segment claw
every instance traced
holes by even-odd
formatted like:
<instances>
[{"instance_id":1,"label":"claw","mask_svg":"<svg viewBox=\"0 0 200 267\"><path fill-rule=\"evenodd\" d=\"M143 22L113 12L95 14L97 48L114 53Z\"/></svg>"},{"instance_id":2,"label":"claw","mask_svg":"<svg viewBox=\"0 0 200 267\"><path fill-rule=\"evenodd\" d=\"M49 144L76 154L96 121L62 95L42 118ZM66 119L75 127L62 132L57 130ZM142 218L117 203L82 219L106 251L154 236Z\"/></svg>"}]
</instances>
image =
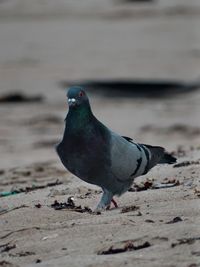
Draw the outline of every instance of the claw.
<instances>
[{"instance_id":1,"label":"claw","mask_svg":"<svg viewBox=\"0 0 200 267\"><path fill-rule=\"evenodd\" d=\"M115 201L113 197L113 193L105 189L103 189L103 194L100 201L95 210L96 211L105 210L106 208L106 210L110 209L111 203L112 202L115 208L118 208L117 202Z\"/></svg>"}]
</instances>

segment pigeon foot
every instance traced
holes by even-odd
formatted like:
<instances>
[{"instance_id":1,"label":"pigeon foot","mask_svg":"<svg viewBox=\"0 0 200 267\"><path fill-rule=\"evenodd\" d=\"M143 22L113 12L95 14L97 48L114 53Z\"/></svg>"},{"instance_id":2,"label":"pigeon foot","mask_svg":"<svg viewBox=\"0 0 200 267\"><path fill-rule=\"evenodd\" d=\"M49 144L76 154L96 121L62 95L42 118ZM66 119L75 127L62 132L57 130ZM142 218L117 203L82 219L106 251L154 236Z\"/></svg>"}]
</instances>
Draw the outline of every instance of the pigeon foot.
<instances>
[{"instance_id":1,"label":"pigeon foot","mask_svg":"<svg viewBox=\"0 0 200 267\"><path fill-rule=\"evenodd\" d=\"M118 204L117 203L114 199L113 197L111 201L116 209L117 207L118 209ZM106 208L106 210L109 210L111 206L111 204L109 204Z\"/></svg>"}]
</instances>

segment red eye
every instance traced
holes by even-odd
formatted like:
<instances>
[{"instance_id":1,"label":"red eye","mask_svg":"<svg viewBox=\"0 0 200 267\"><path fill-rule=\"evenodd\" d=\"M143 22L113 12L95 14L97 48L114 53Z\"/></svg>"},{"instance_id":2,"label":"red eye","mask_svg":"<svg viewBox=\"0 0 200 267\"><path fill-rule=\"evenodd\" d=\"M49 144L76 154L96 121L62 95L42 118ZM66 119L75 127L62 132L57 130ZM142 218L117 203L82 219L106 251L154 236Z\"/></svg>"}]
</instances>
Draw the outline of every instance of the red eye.
<instances>
[{"instance_id":1,"label":"red eye","mask_svg":"<svg viewBox=\"0 0 200 267\"><path fill-rule=\"evenodd\" d=\"M83 91L80 91L79 93L79 97L82 97L84 95Z\"/></svg>"}]
</instances>

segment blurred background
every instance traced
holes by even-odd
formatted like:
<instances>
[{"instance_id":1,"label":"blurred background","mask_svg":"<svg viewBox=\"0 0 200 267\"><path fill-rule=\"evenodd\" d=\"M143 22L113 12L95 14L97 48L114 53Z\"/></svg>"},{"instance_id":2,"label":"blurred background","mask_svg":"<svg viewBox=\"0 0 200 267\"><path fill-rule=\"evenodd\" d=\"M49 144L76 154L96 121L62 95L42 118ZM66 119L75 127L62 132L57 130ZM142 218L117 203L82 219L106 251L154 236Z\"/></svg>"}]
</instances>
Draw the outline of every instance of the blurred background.
<instances>
[{"instance_id":1,"label":"blurred background","mask_svg":"<svg viewBox=\"0 0 200 267\"><path fill-rule=\"evenodd\" d=\"M200 79L200 0L194 0L88 0L0 0L0 147L1 155L0 168L6 168L20 166L36 162L52 160L58 161L54 146L62 136L67 109L65 88L72 84L84 86L91 98L91 105L96 116L110 128L139 142L165 146L170 151L198 148L200 144L199 106L200 96L199 87Z\"/></svg>"}]
</instances>

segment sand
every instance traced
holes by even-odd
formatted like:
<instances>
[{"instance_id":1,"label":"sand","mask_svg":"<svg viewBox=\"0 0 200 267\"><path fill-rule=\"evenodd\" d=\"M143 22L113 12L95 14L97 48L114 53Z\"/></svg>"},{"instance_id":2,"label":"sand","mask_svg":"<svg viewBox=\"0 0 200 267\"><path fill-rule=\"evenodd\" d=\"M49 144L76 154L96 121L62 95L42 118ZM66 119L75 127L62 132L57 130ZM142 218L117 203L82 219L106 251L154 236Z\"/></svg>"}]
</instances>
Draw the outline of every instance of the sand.
<instances>
[{"instance_id":1,"label":"sand","mask_svg":"<svg viewBox=\"0 0 200 267\"><path fill-rule=\"evenodd\" d=\"M140 142L163 146L178 157L178 163L187 162L181 166L158 166L146 175L135 180L136 184L140 185L148 180L158 183L179 181L175 186L168 188L128 192L117 199L119 208L96 214L88 212L81 213L71 209L54 210L51 205L56 201L66 203L69 197L73 197L76 206L94 208L100 197L101 192L99 188L82 182L64 169L55 152L54 146L62 137L67 108L64 90L58 86L60 81L93 78L156 78L194 80L199 76L199 67L200 35L198 29L200 25L198 1L184 1L160 1L159 6L153 5L138 6L135 8L115 2L103 3L87 1L88 9L70 2L68 7L61 0L53 13L54 2L48 7L41 9L38 3L32 4L18 1L18 8L11 2L2 1L0 24L1 41L0 50L0 95L17 91L30 96L40 95L45 99L40 102L0 104L0 193L14 191L19 193L0 198L0 266L82 266L93 267L136 266L192 267L200 266L200 179L200 120L200 92L196 91L185 95L174 95L162 99L132 98L105 98L96 94L91 95L91 102L95 115L108 126L120 134L131 137ZM169 12L175 5L184 6L178 13ZM124 16L128 9L133 11L128 17ZM73 11L69 12L69 5Z\"/></svg>"}]
</instances>

